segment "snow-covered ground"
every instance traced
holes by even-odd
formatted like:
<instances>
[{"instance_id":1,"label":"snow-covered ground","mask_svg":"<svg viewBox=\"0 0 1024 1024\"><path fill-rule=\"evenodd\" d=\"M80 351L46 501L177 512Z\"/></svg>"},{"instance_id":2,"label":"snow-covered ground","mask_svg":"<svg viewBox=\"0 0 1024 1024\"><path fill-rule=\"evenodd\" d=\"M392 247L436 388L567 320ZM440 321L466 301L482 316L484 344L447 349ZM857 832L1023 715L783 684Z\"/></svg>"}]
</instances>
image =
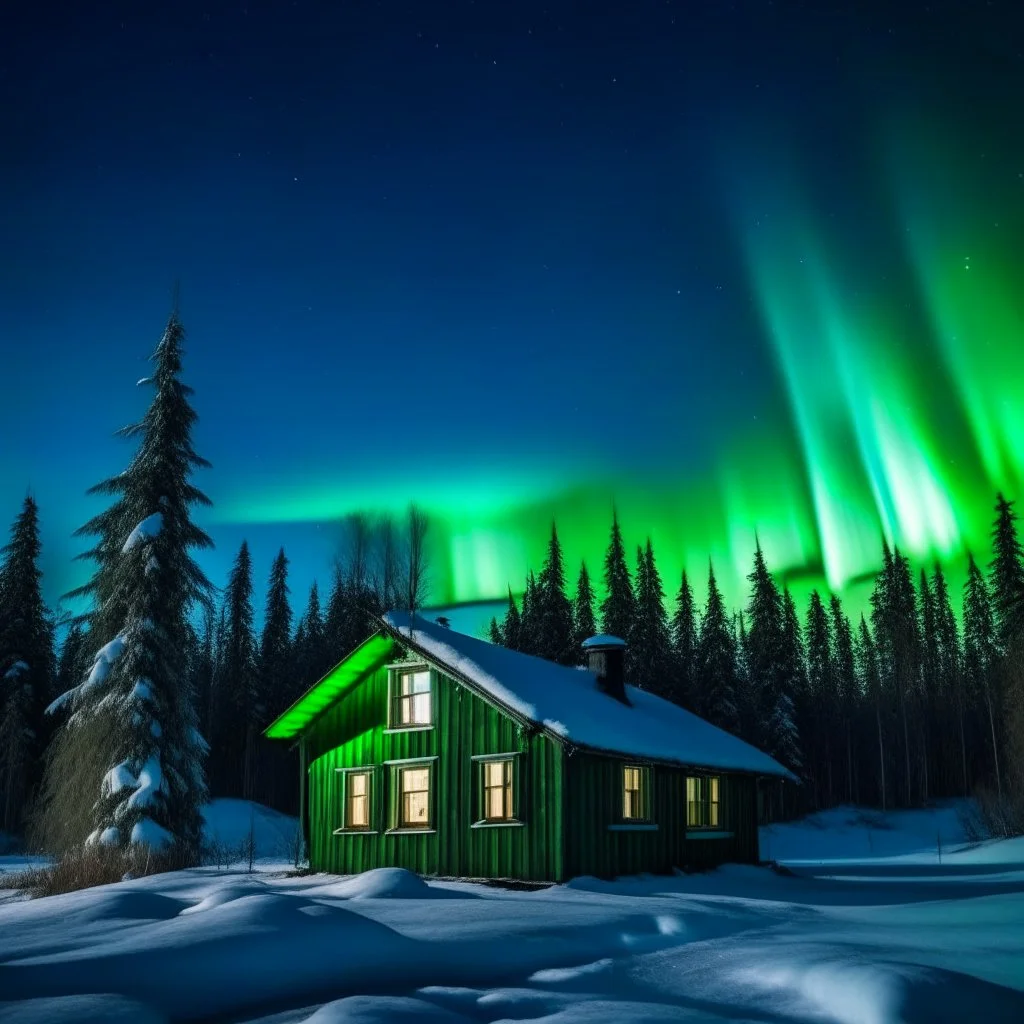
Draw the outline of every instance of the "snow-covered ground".
<instances>
[{"instance_id":1,"label":"snow-covered ground","mask_svg":"<svg viewBox=\"0 0 1024 1024\"><path fill-rule=\"evenodd\" d=\"M765 854L787 864L787 872L734 866L699 875L602 881L587 879L528 893L460 883L428 882L391 868L352 878L196 869L0 908L0 1021L217 1021L473 1024L518 1021L570 1024L741 1021L765 1024L1024 1021L1024 842L1012 840L965 850L953 810L864 817L842 810L764 831Z\"/></svg>"}]
</instances>

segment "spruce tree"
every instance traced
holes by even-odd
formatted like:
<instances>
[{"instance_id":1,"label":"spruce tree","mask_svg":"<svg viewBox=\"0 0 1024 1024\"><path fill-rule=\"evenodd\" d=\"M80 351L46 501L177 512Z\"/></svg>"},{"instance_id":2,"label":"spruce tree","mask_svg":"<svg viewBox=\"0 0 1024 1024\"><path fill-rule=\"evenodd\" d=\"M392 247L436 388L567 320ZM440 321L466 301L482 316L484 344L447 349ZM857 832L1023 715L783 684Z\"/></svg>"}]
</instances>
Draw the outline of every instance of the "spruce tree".
<instances>
[{"instance_id":1,"label":"spruce tree","mask_svg":"<svg viewBox=\"0 0 1024 1024\"><path fill-rule=\"evenodd\" d=\"M80 621L72 620L60 649L56 670L56 684L53 691L59 694L66 692L75 686L86 670L86 662L89 657L88 646L88 637Z\"/></svg>"},{"instance_id":2,"label":"spruce tree","mask_svg":"<svg viewBox=\"0 0 1024 1024\"><path fill-rule=\"evenodd\" d=\"M725 610L724 602L715 578L713 567L709 562L708 598L701 624L698 642L695 699L697 713L719 727L734 732L737 727L736 686L736 652L733 636Z\"/></svg>"},{"instance_id":3,"label":"spruce tree","mask_svg":"<svg viewBox=\"0 0 1024 1024\"><path fill-rule=\"evenodd\" d=\"M917 689L920 670L920 638L916 596L908 561L896 547L892 551L883 543L883 567L877 578L871 598L873 635L876 656L883 690L894 696L899 717L903 760L903 789L906 806L911 805L914 779L911 766L912 752L910 733L911 706Z\"/></svg>"},{"instance_id":4,"label":"spruce tree","mask_svg":"<svg viewBox=\"0 0 1024 1024\"><path fill-rule=\"evenodd\" d=\"M488 634L489 642L497 646L504 646L504 638L501 627L496 617L492 616L488 629Z\"/></svg>"},{"instance_id":5,"label":"spruce tree","mask_svg":"<svg viewBox=\"0 0 1024 1024\"><path fill-rule=\"evenodd\" d=\"M52 626L42 597L39 558L41 550L37 505L32 497L27 497L12 527L10 541L1 551L4 557L0 570L0 830L14 830L20 826L23 814L40 779L45 729L43 711L51 698L55 671Z\"/></svg>"},{"instance_id":6,"label":"spruce tree","mask_svg":"<svg viewBox=\"0 0 1024 1024\"><path fill-rule=\"evenodd\" d=\"M796 704L806 691L804 651L800 626L795 605L789 591L785 590L782 596L783 619L780 658L780 674L776 698L769 714L766 732L767 743L766 749L777 761L799 774L804 764L796 715Z\"/></svg>"},{"instance_id":7,"label":"spruce tree","mask_svg":"<svg viewBox=\"0 0 1024 1024\"><path fill-rule=\"evenodd\" d=\"M941 691L940 656L937 615L935 597L926 571L921 568L917 593L918 623L921 640L920 651L920 673L916 689L918 698L915 718L926 799L939 782L935 772L938 767L937 749L939 742L941 713L948 696Z\"/></svg>"},{"instance_id":8,"label":"spruce tree","mask_svg":"<svg viewBox=\"0 0 1024 1024\"><path fill-rule=\"evenodd\" d=\"M773 741L768 733L776 716L777 705L783 693L782 678L782 654L783 612L781 595L767 567L759 541L755 549L753 568L747 578L751 585L751 595L746 611L745 622L747 629L746 656L751 688L757 694L758 720L761 726L758 743L770 752Z\"/></svg>"},{"instance_id":9,"label":"spruce tree","mask_svg":"<svg viewBox=\"0 0 1024 1024\"><path fill-rule=\"evenodd\" d=\"M289 600L288 561L282 547L274 560L270 575L265 607L264 623L259 645L257 667L260 704L266 709L263 722L257 727L261 730L270 721L286 709L293 702L295 668L293 643L291 634L292 614ZM255 756L259 786L256 791L258 799L275 807L290 806L293 789L292 757L286 747L266 741L260 730L255 737Z\"/></svg>"},{"instance_id":10,"label":"spruce tree","mask_svg":"<svg viewBox=\"0 0 1024 1024\"><path fill-rule=\"evenodd\" d=\"M155 388L154 398L141 422L119 433L140 443L128 469L94 488L92 492L112 496L115 502L77 532L99 538L87 556L97 563L96 572L83 591L94 598L88 638L95 657L86 679L60 700L72 707L48 766L44 834L71 844L87 838L110 846L173 849L179 859L195 859L200 842L201 808L206 799L204 761L207 747L199 731L188 666L189 616L196 603L207 603L212 588L191 555L192 549L212 547L211 539L191 521L192 507L210 502L190 481L194 471L209 464L194 451L191 435L197 417L189 402L191 390L181 382L183 328L175 310L152 357L154 372L138 383Z\"/></svg>"},{"instance_id":11,"label":"spruce tree","mask_svg":"<svg viewBox=\"0 0 1024 1024\"><path fill-rule=\"evenodd\" d=\"M327 604L323 627L325 657L330 665L338 664L349 652L348 646L352 630L353 611L351 607L349 588L340 564L334 566L332 585Z\"/></svg>"},{"instance_id":12,"label":"spruce tree","mask_svg":"<svg viewBox=\"0 0 1024 1024\"><path fill-rule=\"evenodd\" d=\"M998 671L1002 693L1005 743L1005 770L1015 793L1024 792L1024 553L1016 528L1017 517L1012 503L999 494L997 498L996 517L993 529L993 558L990 570L990 583L1001 655ZM1024 798L1019 816L1024 823Z\"/></svg>"},{"instance_id":13,"label":"spruce tree","mask_svg":"<svg viewBox=\"0 0 1024 1024\"><path fill-rule=\"evenodd\" d=\"M555 524L552 524L547 555L540 574L537 587L537 655L566 666L577 661L573 621L573 606L566 594L566 584L563 558Z\"/></svg>"},{"instance_id":14,"label":"spruce tree","mask_svg":"<svg viewBox=\"0 0 1024 1024\"><path fill-rule=\"evenodd\" d=\"M860 620L857 643L855 649L859 688L866 698L872 710L877 741L878 789L881 806L884 812L888 805L887 760L887 752L885 720L887 716L880 668L875 644L863 614Z\"/></svg>"},{"instance_id":15,"label":"spruce tree","mask_svg":"<svg viewBox=\"0 0 1024 1024\"><path fill-rule=\"evenodd\" d=\"M311 585L306 607L301 619L295 642L295 646L299 660L298 681L292 695L293 701L315 683L320 680L330 667L325 641L324 624L320 604L318 584L315 580Z\"/></svg>"},{"instance_id":16,"label":"spruce tree","mask_svg":"<svg viewBox=\"0 0 1024 1024\"><path fill-rule=\"evenodd\" d=\"M964 687L963 658L958 627L947 583L940 565L936 562L934 567L931 585L935 605L937 648L937 667L940 681L939 690L952 710L955 718L951 732L960 769L959 776L959 791L963 796L969 793L966 720L967 716L967 697Z\"/></svg>"},{"instance_id":17,"label":"spruce tree","mask_svg":"<svg viewBox=\"0 0 1024 1024\"><path fill-rule=\"evenodd\" d=\"M963 628L964 672L968 688L981 695L984 704L988 739L997 793L1002 800L1003 788L1000 751L1002 746L997 724L1001 708L1000 678L998 673L999 651L996 617L987 583L973 556L968 555L968 573L963 595Z\"/></svg>"},{"instance_id":18,"label":"spruce tree","mask_svg":"<svg viewBox=\"0 0 1024 1024\"><path fill-rule=\"evenodd\" d=\"M273 563L268 588L263 629L260 642L258 669L263 700L268 710L269 718L273 718L291 704L293 699L293 669L291 628L292 614L289 600L288 573L288 561L282 547Z\"/></svg>"},{"instance_id":19,"label":"spruce tree","mask_svg":"<svg viewBox=\"0 0 1024 1024\"><path fill-rule=\"evenodd\" d=\"M539 616L540 610L540 597L538 584L534 573L531 569L528 575L522 601L522 608L520 617L519 644L518 649L524 653L535 655L539 654L541 645Z\"/></svg>"},{"instance_id":20,"label":"spruce tree","mask_svg":"<svg viewBox=\"0 0 1024 1024\"><path fill-rule=\"evenodd\" d=\"M698 641L697 618L693 592L684 569L681 576L681 580L671 624L672 637L676 667L676 689L675 702L689 709L693 709L693 697Z\"/></svg>"},{"instance_id":21,"label":"spruce tree","mask_svg":"<svg viewBox=\"0 0 1024 1024\"><path fill-rule=\"evenodd\" d=\"M243 541L232 567L224 596L225 624L224 649L218 684L218 706L214 746L217 770L214 775L215 792L219 795L253 799L256 789L256 741L269 716L260 691L252 600L253 584L251 558L247 542Z\"/></svg>"},{"instance_id":22,"label":"spruce tree","mask_svg":"<svg viewBox=\"0 0 1024 1024\"><path fill-rule=\"evenodd\" d=\"M736 678L735 701L737 712L737 734L747 742L755 746L761 742L762 734L761 710L759 704L760 696L751 678L748 655L748 636L744 614L740 611L733 616L733 629L736 654Z\"/></svg>"},{"instance_id":23,"label":"spruce tree","mask_svg":"<svg viewBox=\"0 0 1024 1024\"><path fill-rule=\"evenodd\" d=\"M860 694L856 670L854 644L851 624L844 611L839 597L833 593L830 600L831 633L832 641L832 660L841 726L841 742L844 754L844 786L845 800L856 803L859 798L854 752L854 725L858 709Z\"/></svg>"},{"instance_id":24,"label":"spruce tree","mask_svg":"<svg viewBox=\"0 0 1024 1024\"><path fill-rule=\"evenodd\" d=\"M613 521L609 545L605 556L604 569L605 596L601 604L602 632L626 640L629 635L635 615L635 600L617 514L613 514Z\"/></svg>"},{"instance_id":25,"label":"spruce tree","mask_svg":"<svg viewBox=\"0 0 1024 1024\"><path fill-rule=\"evenodd\" d=\"M808 767L821 802L826 806L833 806L835 789L833 751L833 741L838 728L835 686L835 666L833 660L833 641L831 623L818 591L811 592L808 608L806 635L807 677L807 693L802 703L805 713L801 716L804 726L803 733L807 738Z\"/></svg>"},{"instance_id":26,"label":"spruce tree","mask_svg":"<svg viewBox=\"0 0 1024 1024\"><path fill-rule=\"evenodd\" d=\"M586 656L582 646L583 642L596 634L597 629L594 611L594 595L589 574L585 562L581 562L573 605L574 663L584 664Z\"/></svg>"},{"instance_id":27,"label":"spruce tree","mask_svg":"<svg viewBox=\"0 0 1024 1024\"><path fill-rule=\"evenodd\" d=\"M670 700L675 696L671 636L664 604L664 593L660 576L656 566L652 544L649 538L644 549L637 548L637 582L635 612L633 626L627 639L628 677L633 685Z\"/></svg>"},{"instance_id":28,"label":"spruce tree","mask_svg":"<svg viewBox=\"0 0 1024 1024\"><path fill-rule=\"evenodd\" d=\"M1017 516L1011 503L1001 493L997 496L996 515L992 533L993 547L993 557L990 568L990 583L993 608L995 612L999 642L1004 652L1009 651L1015 643L1024 641L1024 552L1016 528Z\"/></svg>"},{"instance_id":29,"label":"spruce tree","mask_svg":"<svg viewBox=\"0 0 1024 1024\"><path fill-rule=\"evenodd\" d=\"M520 613L510 587L508 587L508 607L501 628L501 642L509 649L519 651L523 650L522 645L522 625Z\"/></svg>"}]
</instances>

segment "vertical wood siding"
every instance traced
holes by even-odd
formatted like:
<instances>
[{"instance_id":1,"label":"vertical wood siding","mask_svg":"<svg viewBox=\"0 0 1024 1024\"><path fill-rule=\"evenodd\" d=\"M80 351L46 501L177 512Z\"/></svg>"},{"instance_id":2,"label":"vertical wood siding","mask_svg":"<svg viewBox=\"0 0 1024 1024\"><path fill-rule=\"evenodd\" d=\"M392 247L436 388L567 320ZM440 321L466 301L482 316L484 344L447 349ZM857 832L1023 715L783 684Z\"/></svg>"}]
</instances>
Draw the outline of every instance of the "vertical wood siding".
<instances>
[{"instance_id":1,"label":"vertical wood siding","mask_svg":"<svg viewBox=\"0 0 1024 1024\"><path fill-rule=\"evenodd\" d=\"M310 859L313 869L349 874L380 866L401 866L422 874L548 880L564 878L562 839L562 748L541 734L531 733L444 674L435 673L434 729L387 733L388 671L382 668L368 675L311 726L308 732ZM437 757L433 764L433 833L388 836L388 805L394 798L391 769L383 765L388 760ZM517 783L521 825L471 828L478 815L479 766L473 755L518 753ZM341 775L336 768L374 766L371 814L376 833L333 835L343 822Z\"/></svg>"},{"instance_id":2,"label":"vertical wood siding","mask_svg":"<svg viewBox=\"0 0 1024 1024\"><path fill-rule=\"evenodd\" d=\"M747 776L722 774L720 801L722 830L735 833L729 838L688 839L686 827L686 770L660 765L650 765L650 802L652 822L658 826L657 831L609 831L607 826L621 823L623 763L639 763L578 752L566 756L567 816L565 834L567 876L586 874L607 877L645 872L667 872L675 868L703 868L726 862L757 862L757 843L755 779Z\"/></svg>"}]
</instances>

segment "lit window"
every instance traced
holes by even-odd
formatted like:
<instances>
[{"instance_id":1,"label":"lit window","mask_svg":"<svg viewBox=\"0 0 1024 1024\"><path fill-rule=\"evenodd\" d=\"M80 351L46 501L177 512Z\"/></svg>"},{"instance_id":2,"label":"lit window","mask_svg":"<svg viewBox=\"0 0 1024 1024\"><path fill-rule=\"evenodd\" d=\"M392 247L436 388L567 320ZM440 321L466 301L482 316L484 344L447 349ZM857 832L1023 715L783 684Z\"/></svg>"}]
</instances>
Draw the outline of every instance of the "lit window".
<instances>
[{"instance_id":1,"label":"lit window","mask_svg":"<svg viewBox=\"0 0 1024 1024\"><path fill-rule=\"evenodd\" d=\"M492 821L509 820L513 818L513 760L508 760L483 761L484 820Z\"/></svg>"},{"instance_id":2,"label":"lit window","mask_svg":"<svg viewBox=\"0 0 1024 1024\"><path fill-rule=\"evenodd\" d=\"M349 772L346 777L346 802L345 829L368 829L370 825L370 772Z\"/></svg>"},{"instance_id":3,"label":"lit window","mask_svg":"<svg viewBox=\"0 0 1024 1024\"><path fill-rule=\"evenodd\" d=\"M432 725L432 717L431 674L428 668L414 671L398 673L393 690L391 725L395 728L407 728Z\"/></svg>"},{"instance_id":4,"label":"lit window","mask_svg":"<svg viewBox=\"0 0 1024 1024\"><path fill-rule=\"evenodd\" d=\"M399 801L400 817L398 824L400 828L430 828L430 768L424 765L399 769L400 803Z\"/></svg>"},{"instance_id":5,"label":"lit window","mask_svg":"<svg viewBox=\"0 0 1024 1024\"><path fill-rule=\"evenodd\" d=\"M625 766L623 770L623 793L622 816L624 821L644 821L648 816L647 798L648 782L648 769L637 766Z\"/></svg>"},{"instance_id":6,"label":"lit window","mask_svg":"<svg viewBox=\"0 0 1024 1024\"><path fill-rule=\"evenodd\" d=\"M720 824L720 777L687 777L687 825L692 828L717 828Z\"/></svg>"}]
</instances>

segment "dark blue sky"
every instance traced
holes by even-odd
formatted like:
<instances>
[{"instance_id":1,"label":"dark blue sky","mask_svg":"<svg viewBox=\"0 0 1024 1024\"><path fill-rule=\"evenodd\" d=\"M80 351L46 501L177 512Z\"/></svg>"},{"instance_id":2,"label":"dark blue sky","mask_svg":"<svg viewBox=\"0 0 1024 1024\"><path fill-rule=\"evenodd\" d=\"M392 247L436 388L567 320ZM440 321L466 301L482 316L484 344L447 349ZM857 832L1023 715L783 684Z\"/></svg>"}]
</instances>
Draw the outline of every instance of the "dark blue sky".
<instances>
[{"instance_id":1,"label":"dark blue sky","mask_svg":"<svg viewBox=\"0 0 1024 1024\"><path fill-rule=\"evenodd\" d=\"M110 433L140 413L144 397L133 389L168 312L172 283L179 279L189 344L186 370L202 420L196 445L216 466L201 482L230 521L211 526L220 552L207 564L218 583L243 534L255 541L258 566L283 542L294 556L301 591L333 549L329 529L243 523L245 504L321 486L361 493L381 479L443 482L503 473L704 474L715 459L714 440L755 423L785 424L787 412L735 239L735 198L752 153L796 159L814 181L831 226L854 248L863 243L864 153L878 113L913 105L952 123L982 116L976 98L999 96L999 77L1019 56L1008 41L1014 4L707 2L290 2L153 2L19 5L0 42L0 246L5 254L0 289L2 507L11 518L26 487L38 494L46 529L49 594L72 581L70 532L92 509L84 489L125 464L129 454ZM786 216L764 199L765 216Z\"/></svg>"}]
</instances>

